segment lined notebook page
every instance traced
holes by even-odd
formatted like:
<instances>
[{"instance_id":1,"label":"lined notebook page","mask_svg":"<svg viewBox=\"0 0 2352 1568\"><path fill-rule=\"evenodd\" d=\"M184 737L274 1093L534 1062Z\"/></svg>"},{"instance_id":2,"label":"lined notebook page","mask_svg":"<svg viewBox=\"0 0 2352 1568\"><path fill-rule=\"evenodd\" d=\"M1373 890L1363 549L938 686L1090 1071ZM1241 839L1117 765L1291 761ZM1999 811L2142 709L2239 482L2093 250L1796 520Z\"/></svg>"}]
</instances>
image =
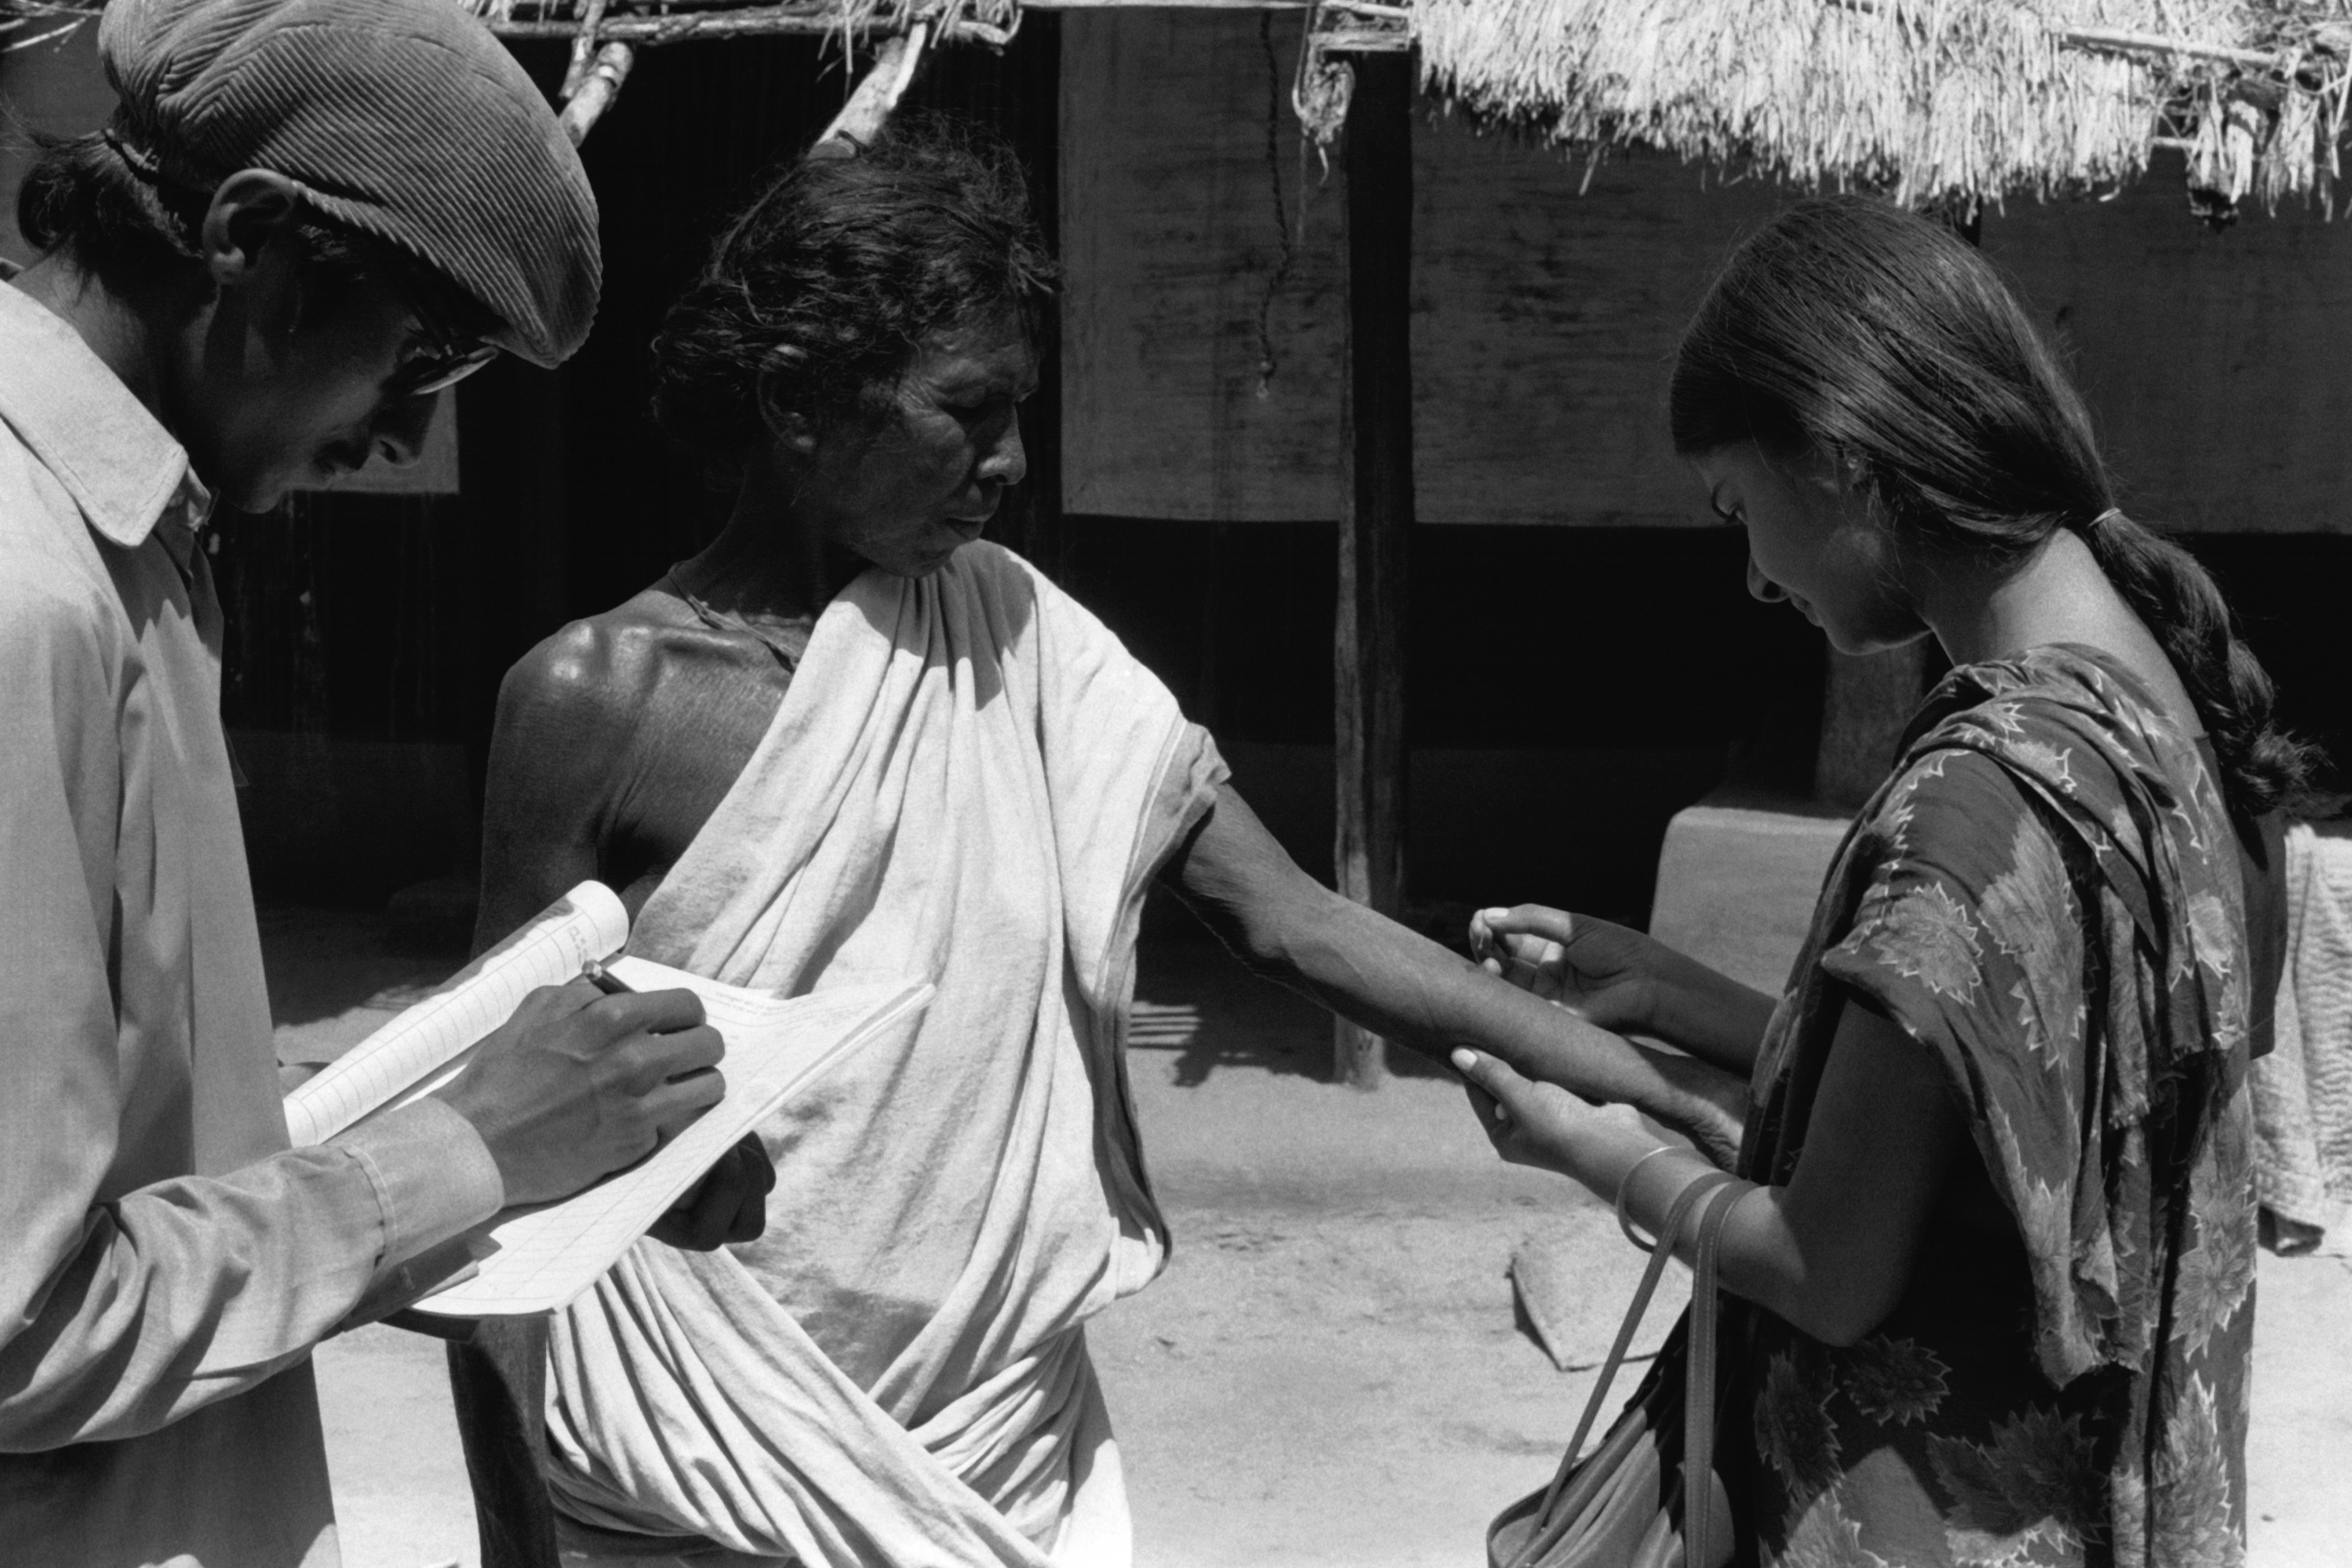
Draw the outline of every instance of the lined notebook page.
<instances>
[{"instance_id":1,"label":"lined notebook page","mask_svg":"<svg viewBox=\"0 0 2352 1568\"><path fill-rule=\"evenodd\" d=\"M425 1081L505 1022L531 989L574 979L587 961L615 954L628 939L629 917L616 894L600 883L585 882L450 980L439 992L403 1012L288 1096L283 1103L292 1144L297 1147L323 1142Z\"/></svg>"},{"instance_id":2,"label":"lined notebook page","mask_svg":"<svg viewBox=\"0 0 2352 1568\"><path fill-rule=\"evenodd\" d=\"M610 965L611 972L641 991L687 987L704 998L707 1019L725 1038L725 1098L647 1161L560 1203L510 1212L489 1228L474 1273L416 1303L417 1311L467 1317L528 1314L558 1310L583 1294L738 1141L793 1095L856 1050L912 1022L932 998L929 983L846 987L784 1001L628 956Z\"/></svg>"}]
</instances>

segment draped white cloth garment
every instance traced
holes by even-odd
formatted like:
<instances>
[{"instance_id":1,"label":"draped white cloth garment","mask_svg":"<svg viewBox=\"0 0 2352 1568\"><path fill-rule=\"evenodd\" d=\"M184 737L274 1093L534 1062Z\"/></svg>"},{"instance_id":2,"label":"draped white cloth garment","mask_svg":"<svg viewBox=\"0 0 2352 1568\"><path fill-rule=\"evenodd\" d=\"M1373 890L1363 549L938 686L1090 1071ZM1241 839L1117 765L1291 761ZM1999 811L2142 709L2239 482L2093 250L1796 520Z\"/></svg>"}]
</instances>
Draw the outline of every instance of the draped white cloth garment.
<instances>
[{"instance_id":1,"label":"draped white cloth garment","mask_svg":"<svg viewBox=\"0 0 2352 1568\"><path fill-rule=\"evenodd\" d=\"M1166 1236L1142 1167L1123 1058L1137 921L1150 878L1212 802L1225 771L1212 741L1097 621L1008 551L975 543L920 582L869 571L825 610L771 730L718 810L638 917L632 951L732 983L796 995L834 985L927 976L939 993L920 1023L854 1056L761 1129L779 1176L762 1240L705 1255L643 1242L553 1328L549 1390L551 1487L567 1515L603 1529L695 1538L816 1568L1125 1564L1131 1550L1123 1485L1081 1324L1150 1281L1166 1260Z\"/></svg>"}]
</instances>

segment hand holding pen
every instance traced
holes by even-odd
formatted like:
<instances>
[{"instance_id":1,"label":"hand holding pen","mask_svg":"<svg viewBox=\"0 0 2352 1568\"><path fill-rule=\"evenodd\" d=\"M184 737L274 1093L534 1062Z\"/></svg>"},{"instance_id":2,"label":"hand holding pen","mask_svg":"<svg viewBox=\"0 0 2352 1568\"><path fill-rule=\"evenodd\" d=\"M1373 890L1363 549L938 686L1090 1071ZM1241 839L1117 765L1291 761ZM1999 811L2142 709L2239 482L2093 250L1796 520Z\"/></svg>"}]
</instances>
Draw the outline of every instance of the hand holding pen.
<instances>
[{"instance_id":1,"label":"hand holding pen","mask_svg":"<svg viewBox=\"0 0 2352 1568\"><path fill-rule=\"evenodd\" d=\"M544 987L527 997L509 1020L482 1041L467 1066L436 1095L473 1124L498 1166L509 1206L557 1200L643 1158L722 1098L725 1083L717 1070L725 1042L704 1020L702 999L688 989L637 994L607 975L608 985Z\"/></svg>"},{"instance_id":2,"label":"hand holding pen","mask_svg":"<svg viewBox=\"0 0 2352 1568\"><path fill-rule=\"evenodd\" d=\"M755 1240L765 1228L764 1199L775 1182L774 1168L757 1135L746 1135L649 1232L653 1239L687 1249L711 1250L721 1244ZM608 996L638 994L593 958L583 965L582 977Z\"/></svg>"}]
</instances>

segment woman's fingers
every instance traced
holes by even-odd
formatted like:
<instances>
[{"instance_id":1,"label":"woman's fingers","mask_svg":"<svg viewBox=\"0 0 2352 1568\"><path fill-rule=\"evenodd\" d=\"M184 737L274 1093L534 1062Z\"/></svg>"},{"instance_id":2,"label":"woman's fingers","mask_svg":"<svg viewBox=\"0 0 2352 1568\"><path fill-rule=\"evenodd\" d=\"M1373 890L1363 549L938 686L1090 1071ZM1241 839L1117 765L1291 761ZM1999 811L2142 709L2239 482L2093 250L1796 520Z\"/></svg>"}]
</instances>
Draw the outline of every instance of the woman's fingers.
<instances>
[{"instance_id":1,"label":"woman's fingers","mask_svg":"<svg viewBox=\"0 0 2352 1568\"><path fill-rule=\"evenodd\" d=\"M1583 1113L1574 1095L1555 1086L1527 1078L1496 1056L1462 1048L1450 1052L1451 1063L1460 1074L1489 1139L1507 1161L1564 1172Z\"/></svg>"},{"instance_id":2,"label":"woman's fingers","mask_svg":"<svg viewBox=\"0 0 2352 1568\"><path fill-rule=\"evenodd\" d=\"M1473 1104L1480 1108L1481 1119L1498 1131L1515 1128L1522 1123L1522 1098L1532 1087L1529 1082L1496 1056L1465 1049L1455 1049L1451 1054L1452 1063L1462 1075L1472 1092Z\"/></svg>"},{"instance_id":3,"label":"woman's fingers","mask_svg":"<svg viewBox=\"0 0 2352 1568\"><path fill-rule=\"evenodd\" d=\"M1544 1165L1527 1140L1528 1130L1510 1100L1527 1082L1503 1063L1481 1053L1463 1049L1451 1052L1452 1062L1462 1075L1466 1096L1481 1127L1496 1152L1507 1163L1517 1165Z\"/></svg>"},{"instance_id":4,"label":"woman's fingers","mask_svg":"<svg viewBox=\"0 0 2352 1568\"><path fill-rule=\"evenodd\" d=\"M1503 1146L1511 1130L1507 1113L1490 1095L1475 1084L1465 1081L1464 1086L1465 1094L1474 1115L1482 1129L1507 1158L1508 1150Z\"/></svg>"},{"instance_id":5,"label":"woman's fingers","mask_svg":"<svg viewBox=\"0 0 2352 1568\"><path fill-rule=\"evenodd\" d=\"M1475 912L1468 925L1468 938L1471 954L1493 972L1496 961L1494 956L1496 951L1492 930L1486 922L1486 911Z\"/></svg>"},{"instance_id":6,"label":"woman's fingers","mask_svg":"<svg viewBox=\"0 0 2352 1568\"><path fill-rule=\"evenodd\" d=\"M1470 1082L1505 1106L1528 1086L1528 1081L1497 1057L1465 1048L1456 1048L1450 1054L1451 1064Z\"/></svg>"},{"instance_id":7,"label":"woman's fingers","mask_svg":"<svg viewBox=\"0 0 2352 1568\"><path fill-rule=\"evenodd\" d=\"M1537 904L1524 904L1505 908L1496 907L1480 911L1474 918L1474 931L1482 925L1495 941L1511 936L1534 936L1567 946L1575 936L1575 916L1568 912Z\"/></svg>"}]
</instances>

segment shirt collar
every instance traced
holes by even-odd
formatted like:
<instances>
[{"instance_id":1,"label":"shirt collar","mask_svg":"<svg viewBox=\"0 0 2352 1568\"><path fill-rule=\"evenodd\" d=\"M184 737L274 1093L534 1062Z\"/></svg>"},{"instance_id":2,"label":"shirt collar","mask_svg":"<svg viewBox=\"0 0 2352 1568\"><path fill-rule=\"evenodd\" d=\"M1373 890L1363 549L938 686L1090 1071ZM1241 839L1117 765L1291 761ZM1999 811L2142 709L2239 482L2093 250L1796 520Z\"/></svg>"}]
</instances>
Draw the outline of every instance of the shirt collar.
<instances>
[{"instance_id":1,"label":"shirt collar","mask_svg":"<svg viewBox=\"0 0 2352 1568\"><path fill-rule=\"evenodd\" d=\"M67 322L11 285L0 282L0 417L68 491L96 532L126 549L142 544L168 507L191 526L200 526L212 507L211 496L194 474L183 447Z\"/></svg>"}]
</instances>

